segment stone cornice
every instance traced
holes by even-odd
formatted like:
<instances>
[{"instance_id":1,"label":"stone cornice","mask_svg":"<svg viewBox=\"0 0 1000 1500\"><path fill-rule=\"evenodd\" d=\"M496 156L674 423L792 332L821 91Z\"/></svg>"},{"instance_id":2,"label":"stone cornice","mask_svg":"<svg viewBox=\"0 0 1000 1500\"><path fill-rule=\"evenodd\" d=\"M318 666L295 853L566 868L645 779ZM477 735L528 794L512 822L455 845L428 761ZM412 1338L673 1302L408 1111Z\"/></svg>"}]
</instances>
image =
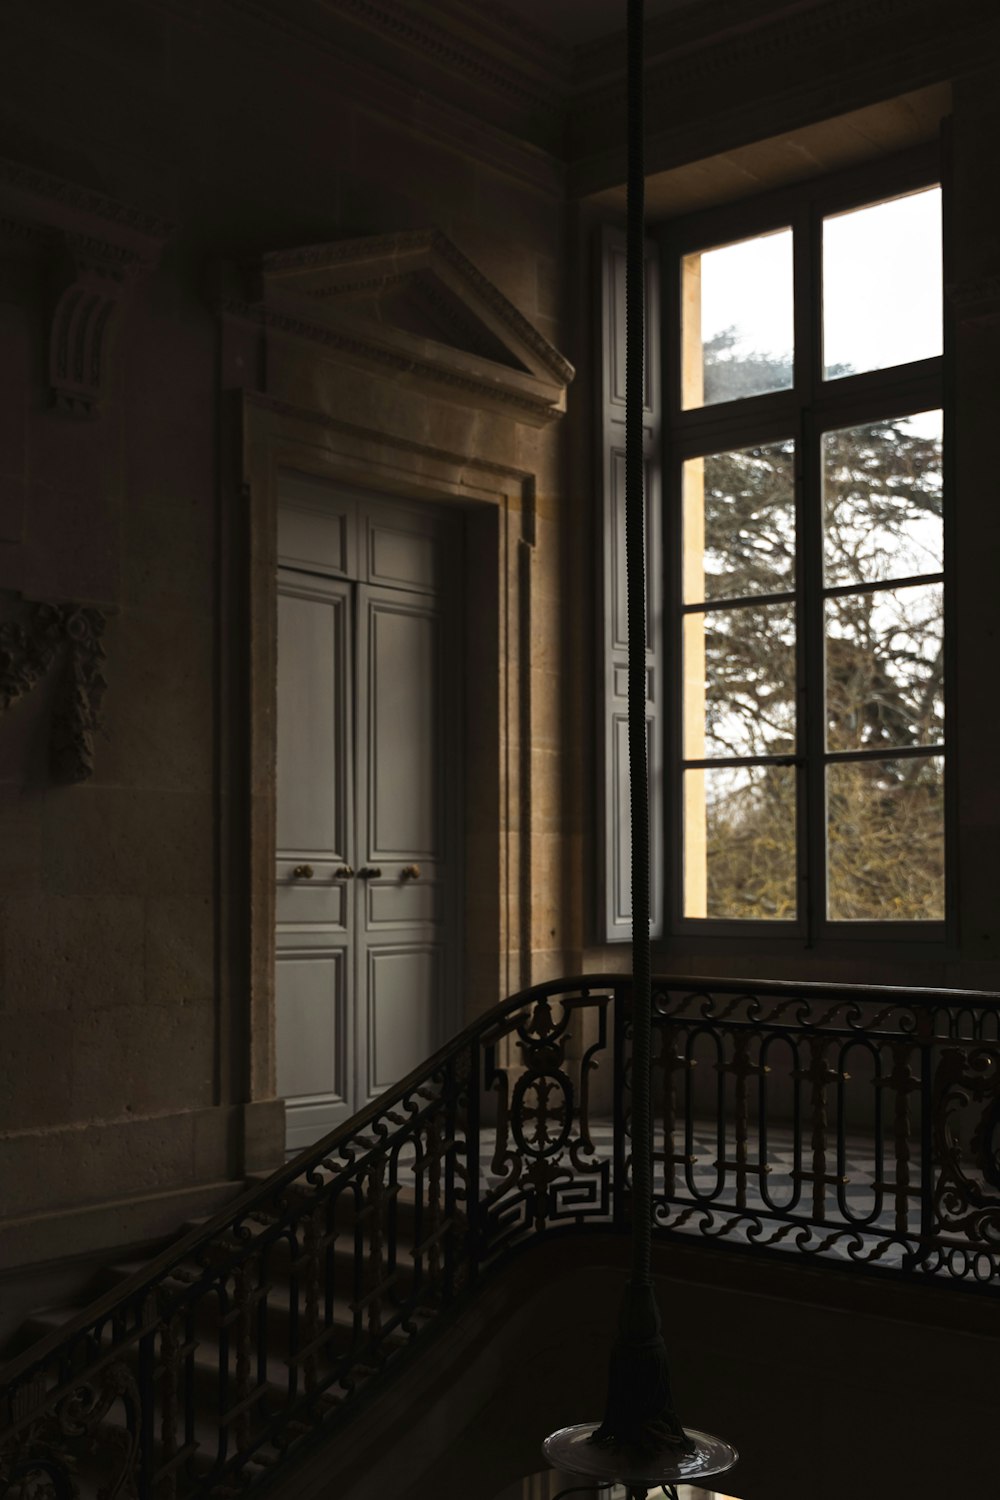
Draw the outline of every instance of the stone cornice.
<instances>
[{"instance_id":1,"label":"stone cornice","mask_svg":"<svg viewBox=\"0 0 1000 1500\"><path fill-rule=\"evenodd\" d=\"M113 327L120 306L133 280L153 267L172 227L162 219L98 191L51 175L31 166L0 158L0 231L7 242L21 243L26 250L43 255L48 263L50 288L48 344L48 381L52 405L74 415L96 415L105 388Z\"/></svg>"},{"instance_id":2,"label":"stone cornice","mask_svg":"<svg viewBox=\"0 0 1000 1500\"><path fill-rule=\"evenodd\" d=\"M76 184L28 165L0 158L0 211L4 216L26 221L34 225L70 231L99 243L114 246L116 253L155 258L174 227L167 221L99 191Z\"/></svg>"},{"instance_id":3,"label":"stone cornice","mask_svg":"<svg viewBox=\"0 0 1000 1500\"><path fill-rule=\"evenodd\" d=\"M219 305L223 315L251 322L276 333L321 345L330 350L390 369L397 375L413 377L450 388L480 402L497 403L509 409L514 416L533 425L543 425L563 413L553 399L510 388L488 378L454 370L441 361L403 353L378 339L352 335L318 320L314 321L228 296Z\"/></svg>"},{"instance_id":4,"label":"stone cornice","mask_svg":"<svg viewBox=\"0 0 1000 1500\"><path fill-rule=\"evenodd\" d=\"M750 24L734 0L709 0L682 30L683 12L667 46L648 65L647 167L654 172L690 159L694 148L702 156L852 109L959 75L976 67L1000 41L1000 13L990 0L802 0L798 5L771 6L761 22ZM605 125L624 111L624 76L615 47L607 46L598 70L575 98L569 134L570 192L574 197L614 185L624 180L624 152ZM891 44L897 31L906 36L905 49ZM741 82L748 77L758 81L752 92Z\"/></svg>"},{"instance_id":5,"label":"stone cornice","mask_svg":"<svg viewBox=\"0 0 1000 1500\"><path fill-rule=\"evenodd\" d=\"M283 399L248 390L243 392L243 400L246 405L321 427L329 431L343 433L359 440L370 442L373 446L433 459L460 469L469 469L510 481L512 487L523 492L534 483L535 476L531 471L485 458L414 441L383 430L365 427L310 408L305 408Z\"/></svg>"},{"instance_id":6,"label":"stone cornice","mask_svg":"<svg viewBox=\"0 0 1000 1500\"><path fill-rule=\"evenodd\" d=\"M569 87L568 66L547 72L530 54L528 63L512 29L505 47L497 43L505 29L490 17L477 24L475 12L443 9L429 0L297 0L221 0L222 6L297 42L309 53L319 53L337 61L349 81L359 67L377 81L372 98L401 87L424 108L428 102L476 121L476 137L498 127L513 139L547 152L561 145Z\"/></svg>"},{"instance_id":7,"label":"stone cornice","mask_svg":"<svg viewBox=\"0 0 1000 1500\"><path fill-rule=\"evenodd\" d=\"M359 21L410 50L416 51L451 71L460 72L480 86L484 85L546 114L556 114L560 106L552 87L545 88L541 81L533 87L527 83L527 73L505 65L482 46L467 40L457 39L453 30L438 24L412 0L402 3L398 0L326 0L330 7Z\"/></svg>"},{"instance_id":8,"label":"stone cornice","mask_svg":"<svg viewBox=\"0 0 1000 1500\"><path fill-rule=\"evenodd\" d=\"M702 4L656 19L647 26L646 65L658 77L688 85L734 69L753 67L770 58L780 58L784 53L817 48L885 24L906 28L911 35L915 24L928 23L947 34L976 21L996 21L996 10L991 0L769 0L749 9L745 0L707 0ZM623 34L576 50L575 89L577 96L610 84L616 96L623 97L625 55Z\"/></svg>"}]
</instances>

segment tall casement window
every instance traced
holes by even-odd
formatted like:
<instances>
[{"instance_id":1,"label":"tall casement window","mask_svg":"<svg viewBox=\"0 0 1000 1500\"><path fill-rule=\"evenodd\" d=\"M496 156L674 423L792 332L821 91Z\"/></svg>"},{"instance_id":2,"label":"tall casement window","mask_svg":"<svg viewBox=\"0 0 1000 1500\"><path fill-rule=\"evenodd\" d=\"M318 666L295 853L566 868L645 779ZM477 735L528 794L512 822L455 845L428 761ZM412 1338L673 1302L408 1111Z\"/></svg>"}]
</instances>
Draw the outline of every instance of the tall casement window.
<instances>
[{"instance_id":1,"label":"tall casement window","mask_svg":"<svg viewBox=\"0 0 1000 1500\"><path fill-rule=\"evenodd\" d=\"M918 174L917 180L832 186L724 218L691 220L668 239L668 418L663 443L669 527L665 528L672 725L670 826L677 922L791 924L814 933L846 924L940 924L945 918L945 712L941 191Z\"/></svg>"},{"instance_id":2,"label":"tall casement window","mask_svg":"<svg viewBox=\"0 0 1000 1500\"><path fill-rule=\"evenodd\" d=\"M945 915L945 552L941 192L932 163L913 157L673 223L659 239L663 402L653 379L649 401L650 503L660 514L650 525L650 718L655 804L662 829L662 930L824 936L943 936ZM614 388L605 374L605 517L614 510ZM628 787L606 758L610 836ZM607 693L606 753L616 754L616 703ZM613 278L606 275L606 328L614 323ZM614 559L606 563L605 584L614 594Z\"/></svg>"}]
</instances>

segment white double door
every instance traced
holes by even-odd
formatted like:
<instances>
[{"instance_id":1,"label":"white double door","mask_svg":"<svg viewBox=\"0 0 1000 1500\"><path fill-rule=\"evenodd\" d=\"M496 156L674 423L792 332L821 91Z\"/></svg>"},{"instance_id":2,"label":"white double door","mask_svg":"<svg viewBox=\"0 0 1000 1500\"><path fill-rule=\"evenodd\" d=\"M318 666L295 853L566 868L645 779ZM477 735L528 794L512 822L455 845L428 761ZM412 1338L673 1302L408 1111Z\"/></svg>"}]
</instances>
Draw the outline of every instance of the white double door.
<instances>
[{"instance_id":1,"label":"white double door","mask_svg":"<svg viewBox=\"0 0 1000 1500\"><path fill-rule=\"evenodd\" d=\"M277 1087L286 1104L288 1149L299 1150L338 1125L432 1054L455 1026L458 779L455 644L448 611L451 538L441 519L425 512L339 492L311 478L288 475L282 481L279 506L276 1013Z\"/></svg>"}]
</instances>

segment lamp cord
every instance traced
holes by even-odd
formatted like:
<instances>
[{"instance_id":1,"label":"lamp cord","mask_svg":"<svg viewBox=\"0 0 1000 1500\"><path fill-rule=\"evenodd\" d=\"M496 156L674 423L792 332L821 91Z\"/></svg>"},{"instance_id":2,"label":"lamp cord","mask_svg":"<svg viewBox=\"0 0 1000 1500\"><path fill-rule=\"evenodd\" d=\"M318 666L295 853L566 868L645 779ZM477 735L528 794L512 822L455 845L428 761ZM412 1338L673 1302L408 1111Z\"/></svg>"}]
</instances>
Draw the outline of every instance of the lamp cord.
<instances>
[{"instance_id":1,"label":"lamp cord","mask_svg":"<svg viewBox=\"0 0 1000 1500\"><path fill-rule=\"evenodd\" d=\"M628 131L626 313L626 396L625 480L628 647L628 739L631 799L632 949L633 986L632 1007L632 1184L633 1220L632 1275L636 1282L650 1281L652 1228L652 1153L650 1091L651 1045L650 856L646 705L647 701L643 420L644 406L644 105L642 0L628 0Z\"/></svg>"},{"instance_id":2,"label":"lamp cord","mask_svg":"<svg viewBox=\"0 0 1000 1500\"><path fill-rule=\"evenodd\" d=\"M649 808L647 755L644 452L644 217L643 0L628 0L628 144L626 283L626 401L625 482L628 643L628 726L632 852L632 1240L631 1273L622 1302L618 1336L612 1349L604 1419L589 1441L642 1457L666 1451L694 1452L694 1443L684 1431L673 1407L667 1355L651 1271L652 1231L651 1006Z\"/></svg>"}]
</instances>

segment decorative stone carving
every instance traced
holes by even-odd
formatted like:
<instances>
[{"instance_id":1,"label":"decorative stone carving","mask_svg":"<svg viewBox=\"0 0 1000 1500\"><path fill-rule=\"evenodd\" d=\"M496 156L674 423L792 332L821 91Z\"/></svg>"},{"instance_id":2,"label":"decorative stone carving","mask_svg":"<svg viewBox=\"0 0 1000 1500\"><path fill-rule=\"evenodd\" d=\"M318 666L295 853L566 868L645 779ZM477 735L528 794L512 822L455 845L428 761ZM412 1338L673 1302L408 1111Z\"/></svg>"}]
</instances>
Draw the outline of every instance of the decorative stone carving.
<instances>
[{"instance_id":1,"label":"decorative stone carving","mask_svg":"<svg viewBox=\"0 0 1000 1500\"><path fill-rule=\"evenodd\" d=\"M62 657L62 672L53 708L50 736L50 770L54 780L73 783L89 779L94 769L93 735L100 725L99 709L107 684L101 667L106 655L101 639L107 622L106 614L92 607L73 604L26 603L21 610L22 617L0 622L0 711L5 711L34 688L47 675L58 658Z\"/></svg>"},{"instance_id":2,"label":"decorative stone carving","mask_svg":"<svg viewBox=\"0 0 1000 1500\"><path fill-rule=\"evenodd\" d=\"M372 364L392 369L399 377L443 385L481 406L499 406L531 425L542 426L565 412L566 389L575 374L572 365L442 233L426 230L316 245L264 255L255 270L256 285L249 296L225 295L221 310L231 316L250 319L279 333L316 342Z\"/></svg>"},{"instance_id":3,"label":"decorative stone carving","mask_svg":"<svg viewBox=\"0 0 1000 1500\"><path fill-rule=\"evenodd\" d=\"M66 251L50 317L49 382L52 405L71 415L97 415L107 364L115 314L132 280L147 268L139 255L82 236L66 235Z\"/></svg>"},{"instance_id":4,"label":"decorative stone carving","mask_svg":"<svg viewBox=\"0 0 1000 1500\"><path fill-rule=\"evenodd\" d=\"M48 378L51 402L60 410L74 415L95 416L106 384L111 340L117 312L133 280L153 267L171 227L166 222L95 191L59 179L31 167L0 159L0 227L6 241L16 240L27 253L44 256L50 265L51 285L48 360Z\"/></svg>"}]
</instances>

